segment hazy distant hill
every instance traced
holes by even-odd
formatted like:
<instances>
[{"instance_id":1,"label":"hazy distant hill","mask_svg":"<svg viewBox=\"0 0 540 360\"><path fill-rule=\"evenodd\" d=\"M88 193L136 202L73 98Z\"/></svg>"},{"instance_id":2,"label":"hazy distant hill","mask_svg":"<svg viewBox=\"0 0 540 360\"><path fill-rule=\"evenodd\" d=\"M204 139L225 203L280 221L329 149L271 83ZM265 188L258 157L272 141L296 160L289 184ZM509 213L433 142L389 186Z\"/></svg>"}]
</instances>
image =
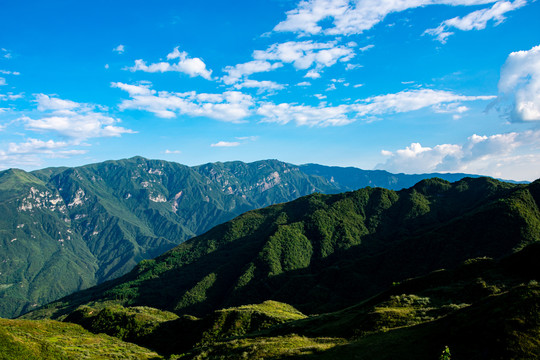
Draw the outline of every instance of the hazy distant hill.
<instances>
[{"instance_id":1,"label":"hazy distant hill","mask_svg":"<svg viewBox=\"0 0 540 360\"><path fill-rule=\"evenodd\" d=\"M394 175L386 172L313 165L297 166L273 160L260 161L248 164L241 162L215 163L192 167L164 161L136 157L130 159L104 162L75 168L52 168L29 172L14 169L0 172L0 316L12 317L77 290L123 275L144 259L152 258L188 239L249 210L287 201L315 192L336 193L369 185L399 189L426 176L418 175ZM439 174L443 178L453 180L463 175Z\"/></svg>"}]
</instances>

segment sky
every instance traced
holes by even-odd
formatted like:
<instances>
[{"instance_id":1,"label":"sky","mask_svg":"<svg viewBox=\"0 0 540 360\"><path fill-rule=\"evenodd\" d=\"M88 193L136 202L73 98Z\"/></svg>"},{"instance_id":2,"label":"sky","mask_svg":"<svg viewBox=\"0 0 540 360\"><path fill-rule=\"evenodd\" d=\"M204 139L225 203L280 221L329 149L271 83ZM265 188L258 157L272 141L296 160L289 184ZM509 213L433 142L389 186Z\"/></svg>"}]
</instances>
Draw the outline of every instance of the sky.
<instances>
[{"instance_id":1,"label":"sky","mask_svg":"<svg viewBox=\"0 0 540 360\"><path fill-rule=\"evenodd\" d=\"M313 163L385 170L396 173L461 172L515 180L536 180L540 174L540 0L343 0L131 1L48 1L0 0L0 170L14 167L30 170L53 166L72 166L136 156L173 161L188 165L220 161L277 159L295 164Z\"/></svg>"}]
</instances>

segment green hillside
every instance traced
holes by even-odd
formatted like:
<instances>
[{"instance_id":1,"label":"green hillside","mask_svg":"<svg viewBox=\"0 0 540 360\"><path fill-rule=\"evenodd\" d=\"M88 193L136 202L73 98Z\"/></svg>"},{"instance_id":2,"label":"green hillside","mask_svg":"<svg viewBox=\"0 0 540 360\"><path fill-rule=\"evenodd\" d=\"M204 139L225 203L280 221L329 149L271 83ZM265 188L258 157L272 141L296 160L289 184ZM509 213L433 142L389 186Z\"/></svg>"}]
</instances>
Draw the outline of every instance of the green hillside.
<instances>
[{"instance_id":1,"label":"green hillside","mask_svg":"<svg viewBox=\"0 0 540 360\"><path fill-rule=\"evenodd\" d=\"M540 234L540 212L537 205L540 198L540 181L527 185L514 185L485 178L467 179L454 183L434 179L422 181L412 188L396 192L379 188L369 188L337 195L313 194L288 203L248 212L198 237L184 243L154 260L144 260L133 271L121 278L65 298L28 315L33 318L46 317L60 318L84 303L92 306L104 302L130 306L149 306L177 313L202 316L221 308L261 302L270 299L290 304L306 314L334 311L351 305L384 290L393 283L438 269L454 267L466 259L484 256L501 258L539 240Z\"/></svg>"},{"instance_id":2,"label":"green hillside","mask_svg":"<svg viewBox=\"0 0 540 360\"><path fill-rule=\"evenodd\" d=\"M0 360L31 360L104 359L163 359L157 353L130 343L126 343L108 335L95 335L78 325L53 321L42 321L10 320L0 319Z\"/></svg>"}]
</instances>

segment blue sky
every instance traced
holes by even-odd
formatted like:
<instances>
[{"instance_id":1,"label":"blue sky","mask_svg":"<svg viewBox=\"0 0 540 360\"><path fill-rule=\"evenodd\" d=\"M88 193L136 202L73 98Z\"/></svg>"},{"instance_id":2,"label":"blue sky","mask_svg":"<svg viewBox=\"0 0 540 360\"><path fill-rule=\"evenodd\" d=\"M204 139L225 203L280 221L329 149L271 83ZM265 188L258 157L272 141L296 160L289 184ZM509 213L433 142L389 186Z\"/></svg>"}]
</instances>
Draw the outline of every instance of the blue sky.
<instances>
[{"instance_id":1,"label":"blue sky","mask_svg":"<svg viewBox=\"0 0 540 360\"><path fill-rule=\"evenodd\" d=\"M433 172L467 172L518 180L533 180L540 177L540 1L523 0L505 1L481 0L354 0L163 1L51 1L0 1L0 169L15 167L29 170L51 166L72 166L139 155L194 165L215 161L277 159L297 164L315 163L412 173Z\"/></svg>"}]
</instances>

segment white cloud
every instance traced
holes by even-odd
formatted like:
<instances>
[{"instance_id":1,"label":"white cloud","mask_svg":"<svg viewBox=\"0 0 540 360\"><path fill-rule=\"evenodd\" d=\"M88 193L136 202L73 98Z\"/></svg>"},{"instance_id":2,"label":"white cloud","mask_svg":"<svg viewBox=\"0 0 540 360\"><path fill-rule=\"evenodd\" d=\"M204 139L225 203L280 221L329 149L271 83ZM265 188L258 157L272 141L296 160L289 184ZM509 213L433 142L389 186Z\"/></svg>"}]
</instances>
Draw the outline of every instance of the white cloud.
<instances>
[{"instance_id":1,"label":"white cloud","mask_svg":"<svg viewBox=\"0 0 540 360\"><path fill-rule=\"evenodd\" d=\"M222 70L227 73L222 79L226 85L230 85L235 83L243 79L245 80L247 76L256 73L266 72L271 71L283 66L281 63L271 63L267 61L263 60L255 60L246 63L238 64L234 66L228 66Z\"/></svg>"},{"instance_id":2,"label":"white cloud","mask_svg":"<svg viewBox=\"0 0 540 360\"><path fill-rule=\"evenodd\" d=\"M301 86L304 87L313 85L309 82L306 81L302 82L299 83L295 85L297 86Z\"/></svg>"},{"instance_id":3,"label":"white cloud","mask_svg":"<svg viewBox=\"0 0 540 360\"><path fill-rule=\"evenodd\" d=\"M168 149L163 152L166 154L179 154L182 152L179 150L170 150Z\"/></svg>"},{"instance_id":4,"label":"white cloud","mask_svg":"<svg viewBox=\"0 0 540 360\"><path fill-rule=\"evenodd\" d=\"M119 88L129 93L130 96L143 95L152 95L156 93L156 91L151 89L149 84L132 85L119 82L113 82L112 84L111 82L111 87L115 88Z\"/></svg>"},{"instance_id":5,"label":"white cloud","mask_svg":"<svg viewBox=\"0 0 540 360\"><path fill-rule=\"evenodd\" d=\"M198 116L202 116L224 121L235 122L239 122L250 115L254 102L251 96L237 91L227 91L221 94L198 93L194 91L182 93L175 93L163 91L157 92L150 89L148 85L131 85L120 83L112 83L111 86L119 88L128 92L132 99L123 101L120 105L120 110L131 109L135 109L149 111L159 117L166 118L173 118L179 115Z\"/></svg>"},{"instance_id":6,"label":"white cloud","mask_svg":"<svg viewBox=\"0 0 540 360\"><path fill-rule=\"evenodd\" d=\"M0 86L8 85L7 84L7 83L5 79L6 78L0 77Z\"/></svg>"},{"instance_id":7,"label":"white cloud","mask_svg":"<svg viewBox=\"0 0 540 360\"><path fill-rule=\"evenodd\" d=\"M259 139L259 136L244 136L242 137L236 137L237 140L246 141L255 141Z\"/></svg>"},{"instance_id":8,"label":"white cloud","mask_svg":"<svg viewBox=\"0 0 540 360\"><path fill-rule=\"evenodd\" d=\"M364 86L364 84L357 84L353 85L354 88L358 88Z\"/></svg>"},{"instance_id":9,"label":"white cloud","mask_svg":"<svg viewBox=\"0 0 540 360\"><path fill-rule=\"evenodd\" d=\"M332 66L338 62L347 62L355 56L353 48L357 46L355 42L350 42L345 45L338 45L337 41L321 43L310 41L304 41L300 42L292 41L282 43L277 43L270 46L265 50L255 50L252 55L254 60L233 66L227 66L222 70L228 74L222 77L222 81L228 85L237 84L236 88L239 89L243 87L256 87L264 89L277 90L283 89L277 87L275 82L250 80L246 78L252 74L272 71L283 66L283 64L292 64L297 70L305 70L310 69L305 77L316 79L320 77L320 72L323 68ZM360 50L363 51L371 47L370 45Z\"/></svg>"},{"instance_id":10,"label":"white cloud","mask_svg":"<svg viewBox=\"0 0 540 360\"><path fill-rule=\"evenodd\" d=\"M456 103L442 104L438 104L433 106L433 111L437 113L445 113L452 114L453 118L456 120L461 118L462 114L470 110L467 106L462 105L458 102Z\"/></svg>"},{"instance_id":11,"label":"white cloud","mask_svg":"<svg viewBox=\"0 0 540 360\"><path fill-rule=\"evenodd\" d=\"M324 43L319 43L311 41L304 41L300 42L290 41L289 42L273 44L266 51L258 50L254 51L253 58L257 60L268 61L279 61L285 63L292 63L295 68L300 70L304 70L314 66L318 69L331 66L338 62L347 62L355 56L353 48L357 44L351 43L344 45L338 45L336 41L332 41Z\"/></svg>"},{"instance_id":12,"label":"white cloud","mask_svg":"<svg viewBox=\"0 0 540 360\"><path fill-rule=\"evenodd\" d=\"M313 97L314 95L317 99L322 100L326 99L327 97L326 95L318 94L314 94Z\"/></svg>"},{"instance_id":13,"label":"white cloud","mask_svg":"<svg viewBox=\"0 0 540 360\"><path fill-rule=\"evenodd\" d=\"M161 62L147 65L145 61L141 59L136 60L134 66L127 68L129 70L133 72L140 71L152 73L159 72L178 72L187 74L191 77L200 76L208 80L211 80L211 70L206 69L206 64L199 58L190 58L185 51L180 52L177 46L173 51L167 55L167 60L179 59L177 63Z\"/></svg>"},{"instance_id":14,"label":"white cloud","mask_svg":"<svg viewBox=\"0 0 540 360\"><path fill-rule=\"evenodd\" d=\"M240 83L234 85L235 90L236 89L249 88L257 88L261 91L271 91L280 90L284 89L285 86L272 81L259 81L247 79L246 80Z\"/></svg>"},{"instance_id":15,"label":"white cloud","mask_svg":"<svg viewBox=\"0 0 540 360\"><path fill-rule=\"evenodd\" d=\"M394 152L383 150L382 155L390 157L385 162L376 166L377 169L384 169L391 172L420 173L433 172L458 172L475 173L518 180L534 180L540 176L540 156L537 145L540 140L540 130L530 130L523 132L515 132L486 136L472 135L462 144L443 144L432 147L424 147L419 143L413 143L405 148ZM527 163L526 159L535 161Z\"/></svg>"},{"instance_id":16,"label":"white cloud","mask_svg":"<svg viewBox=\"0 0 540 360\"><path fill-rule=\"evenodd\" d=\"M496 2L493 0L377 0L302 0L296 8L287 12L287 18L274 27L274 31L294 32L303 35L325 34L330 35L346 35L359 34L371 28L382 21L388 14L431 5L469 6L487 4ZM323 28L322 22L330 25Z\"/></svg>"},{"instance_id":17,"label":"white cloud","mask_svg":"<svg viewBox=\"0 0 540 360\"><path fill-rule=\"evenodd\" d=\"M389 113L400 113L413 111L432 106L449 103L454 103L466 101L488 100L495 98L495 96L466 96L457 94L447 91L427 89L421 89L417 90L406 90L398 93L381 95L368 98L360 101L359 103L352 105L353 109L357 112L359 116L388 114Z\"/></svg>"},{"instance_id":18,"label":"white cloud","mask_svg":"<svg viewBox=\"0 0 540 360\"><path fill-rule=\"evenodd\" d=\"M79 142L85 139L97 137L117 137L125 133L132 133L134 131L114 125L121 120L110 117L96 110L97 106L89 104L78 103L68 100L56 98L43 94L37 94L36 99L38 111L43 112L38 118L22 117L20 120L24 123L26 128L33 131L42 132L54 132L60 135L74 139Z\"/></svg>"},{"instance_id":19,"label":"white cloud","mask_svg":"<svg viewBox=\"0 0 540 360\"><path fill-rule=\"evenodd\" d=\"M38 104L38 110L43 111L54 110L52 111L61 110L71 110L76 108L81 107L81 104L68 100L61 99L57 98L51 98L50 96L43 94L36 94L36 101Z\"/></svg>"},{"instance_id":20,"label":"white cloud","mask_svg":"<svg viewBox=\"0 0 540 360\"><path fill-rule=\"evenodd\" d=\"M540 44L527 51L518 51L510 54L502 68L498 86L499 94L496 104L499 110L506 114L511 122L517 122L540 121Z\"/></svg>"},{"instance_id":21,"label":"white cloud","mask_svg":"<svg viewBox=\"0 0 540 360\"><path fill-rule=\"evenodd\" d=\"M0 101L15 100L19 99L23 97L23 93L15 94L14 94L11 92L10 92L6 94L0 94Z\"/></svg>"},{"instance_id":22,"label":"white cloud","mask_svg":"<svg viewBox=\"0 0 540 360\"><path fill-rule=\"evenodd\" d=\"M113 49L113 51L119 53L117 54L121 54L124 53L125 49L125 46L121 44L119 45Z\"/></svg>"},{"instance_id":23,"label":"white cloud","mask_svg":"<svg viewBox=\"0 0 540 360\"><path fill-rule=\"evenodd\" d=\"M304 77L313 79L317 79L321 77L320 73L315 70L309 70Z\"/></svg>"},{"instance_id":24,"label":"white cloud","mask_svg":"<svg viewBox=\"0 0 540 360\"><path fill-rule=\"evenodd\" d=\"M212 147L235 147L240 145L240 143L238 142L234 142L220 141L216 143L209 145Z\"/></svg>"},{"instance_id":25,"label":"white cloud","mask_svg":"<svg viewBox=\"0 0 540 360\"><path fill-rule=\"evenodd\" d=\"M354 121L347 116L349 110L347 105L343 105L332 107L321 106L317 107L302 105L296 105L284 103L278 105L271 103L263 103L257 110L257 114L262 116L262 122L273 122L281 124L286 124L290 122L294 122L298 125L317 126L337 126L349 124Z\"/></svg>"},{"instance_id":26,"label":"white cloud","mask_svg":"<svg viewBox=\"0 0 540 360\"><path fill-rule=\"evenodd\" d=\"M371 44L360 48L358 49L362 52L364 52L374 47L376 45Z\"/></svg>"},{"instance_id":27,"label":"white cloud","mask_svg":"<svg viewBox=\"0 0 540 360\"><path fill-rule=\"evenodd\" d=\"M330 83L326 90L327 91L331 91L336 90L336 88L335 84L332 83L331 85Z\"/></svg>"},{"instance_id":28,"label":"white cloud","mask_svg":"<svg viewBox=\"0 0 540 360\"><path fill-rule=\"evenodd\" d=\"M73 145L74 143L62 141L58 142L51 140L46 141L30 138L26 142L20 143L9 143L7 150L0 150L0 168L28 166L37 166L42 164L41 156L45 156L51 158L62 158L75 155L79 155L87 153L87 150L73 149L65 149L68 147Z\"/></svg>"},{"instance_id":29,"label":"white cloud","mask_svg":"<svg viewBox=\"0 0 540 360\"><path fill-rule=\"evenodd\" d=\"M0 56L7 59L11 59L13 57L11 52L8 50L4 48L0 48Z\"/></svg>"},{"instance_id":30,"label":"white cloud","mask_svg":"<svg viewBox=\"0 0 540 360\"><path fill-rule=\"evenodd\" d=\"M6 75L20 75L20 72L15 71L1 70L0 68L0 73Z\"/></svg>"},{"instance_id":31,"label":"white cloud","mask_svg":"<svg viewBox=\"0 0 540 360\"><path fill-rule=\"evenodd\" d=\"M257 102L249 95L236 91L227 91L221 94L198 93L194 91L182 93L174 93L163 91L157 92L151 89L148 84L138 85L131 85L113 82L110 86L122 89L130 94L131 99L123 101L119 106L121 110L134 109L149 111L159 117L168 118L173 118L179 115L202 116L224 121L239 122L254 115L259 115L262 122L272 122L283 124L294 122L298 125L319 126L335 126L348 124L360 119L372 121L374 116L413 111L428 107L433 107L433 111L460 114L468 109L461 102L493 99L495 96L465 96L446 91L426 89L402 91L398 93L381 95L359 100L355 103L336 106L327 106L323 104L317 107L286 103L276 104L269 102ZM322 99L324 95L317 94L318 99ZM337 84L342 79L336 79Z\"/></svg>"},{"instance_id":32,"label":"white cloud","mask_svg":"<svg viewBox=\"0 0 540 360\"><path fill-rule=\"evenodd\" d=\"M363 65L357 64L350 64L350 63L346 65L345 70L351 70L363 67Z\"/></svg>"},{"instance_id":33,"label":"white cloud","mask_svg":"<svg viewBox=\"0 0 540 360\"><path fill-rule=\"evenodd\" d=\"M446 20L436 28L426 30L425 34L436 36L437 40L442 43L446 43L448 37L454 34L454 33L448 30L453 28L464 31L477 30L485 29L489 21L494 21L496 26L503 22L506 19L504 15L508 12L521 8L527 4L527 0L514 0L513 2L509 1L497 1L492 7L474 11L463 17L456 17Z\"/></svg>"}]
</instances>

